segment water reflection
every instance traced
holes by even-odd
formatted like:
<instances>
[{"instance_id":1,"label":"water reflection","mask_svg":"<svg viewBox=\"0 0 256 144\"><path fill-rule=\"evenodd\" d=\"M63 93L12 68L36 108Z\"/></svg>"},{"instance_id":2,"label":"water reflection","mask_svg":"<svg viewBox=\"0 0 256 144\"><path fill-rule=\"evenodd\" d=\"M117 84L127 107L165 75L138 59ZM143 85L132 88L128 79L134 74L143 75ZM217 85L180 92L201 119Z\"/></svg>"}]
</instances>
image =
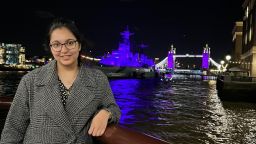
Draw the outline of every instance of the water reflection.
<instances>
[{"instance_id":1,"label":"water reflection","mask_svg":"<svg viewBox=\"0 0 256 144\"><path fill-rule=\"evenodd\" d=\"M222 103L217 95L216 86L216 81L193 81L185 80L168 83L164 83L155 79L147 80L125 79L127 80L112 80L110 81L113 92L122 111L123 115L120 123L132 128L140 131L174 143L251 143L255 143L256 128L256 108L251 106L247 106L251 104L244 104L248 107L236 106L233 104Z\"/></svg>"},{"instance_id":2,"label":"water reflection","mask_svg":"<svg viewBox=\"0 0 256 144\"><path fill-rule=\"evenodd\" d=\"M226 111L228 118L228 126L230 133L230 139L231 139L233 143L256 143L256 106L255 104L241 103L236 103L224 102L223 105Z\"/></svg>"},{"instance_id":3,"label":"water reflection","mask_svg":"<svg viewBox=\"0 0 256 144\"><path fill-rule=\"evenodd\" d=\"M122 110L122 116L120 122L122 124L128 125L142 122L146 122L151 119L158 119L158 117L152 116L158 113L158 111L154 106L154 96L153 96L151 91L155 85L155 83L151 81L140 80L134 79L124 79L122 80L112 80L110 83L118 104Z\"/></svg>"},{"instance_id":4,"label":"water reflection","mask_svg":"<svg viewBox=\"0 0 256 144\"><path fill-rule=\"evenodd\" d=\"M9 71L0 71L0 96L14 96L16 91L21 78L22 78L23 75L27 73L28 72L20 71L21 72L17 71L13 71L15 72Z\"/></svg>"},{"instance_id":5,"label":"water reflection","mask_svg":"<svg viewBox=\"0 0 256 144\"><path fill-rule=\"evenodd\" d=\"M204 132L209 139L206 138L204 141L206 143L213 143L211 142L218 143L227 143L229 139L230 135L230 133L228 127L228 118L225 110L216 92L216 82L214 81L209 81L208 97L207 97L205 113L203 117L203 123L205 123L204 125L200 125L200 129Z\"/></svg>"},{"instance_id":6,"label":"water reflection","mask_svg":"<svg viewBox=\"0 0 256 144\"><path fill-rule=\"evenodd\" d=\"M113 80L111 83L111 87L117 97L116 97L118 105L119 105L122 110L122 116L120 120L121 123L132 124L134 123L133 120L136 119L134 113L134 106L140 107L139 106L139 98L138 98L133 95L138 87L139 82L136 80L126 80L120 79L122 80Z\"/></svg>"}]
</instances>

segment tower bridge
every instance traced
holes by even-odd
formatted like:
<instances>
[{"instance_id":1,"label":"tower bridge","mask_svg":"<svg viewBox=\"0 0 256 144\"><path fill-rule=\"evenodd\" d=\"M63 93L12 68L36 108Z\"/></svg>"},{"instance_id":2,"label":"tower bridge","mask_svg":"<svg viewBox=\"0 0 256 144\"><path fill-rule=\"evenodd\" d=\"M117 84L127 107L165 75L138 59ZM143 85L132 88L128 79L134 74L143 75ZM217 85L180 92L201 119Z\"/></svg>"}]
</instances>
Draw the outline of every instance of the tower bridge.
<instances>
[{"instance_id":1,"label":"tower bridge","mask_svg":"<svg viewBox=\"0 0 256 144\"><path fill-rule=\"evenodd\" d=\"M176 49L172 44L171 49L168 53L168 56L162 60L162 61L155 65L155 68L160 71L165 71L167 69L171 69L175 71L181 71L177 69L176 68L175 64L175 59L178 58L200 58L202 59L201 70L206 71L210 70L209 69L209 65L211 64L215 66L218 70L221 68L221 65L214 61L210 56L210 47L208 47L208 44L206 44L201 55L195 54L183 54L185 55L180 54L176 54Z\"/></svg>"}]
</instances>

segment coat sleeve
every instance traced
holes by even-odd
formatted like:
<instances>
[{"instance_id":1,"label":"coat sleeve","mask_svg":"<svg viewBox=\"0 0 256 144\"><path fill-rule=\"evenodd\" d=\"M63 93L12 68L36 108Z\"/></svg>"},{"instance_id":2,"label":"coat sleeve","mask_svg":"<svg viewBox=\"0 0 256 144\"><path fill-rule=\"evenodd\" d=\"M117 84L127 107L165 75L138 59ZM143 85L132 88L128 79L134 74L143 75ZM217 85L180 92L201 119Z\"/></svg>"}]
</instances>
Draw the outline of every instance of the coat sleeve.
<instances>
[{"instance_id":1,"label":"coat sleeve","mask_svg":"<svg viewBox=\"0 0 256 144\"><path fill-rule=\"evenodd\" d=\"M100 71L98 75L98 85L102 92L103 97L102 104L101 108L106 110L112 113L111 114L111 115L108 123L112 123L117 124L119 121L121 114L119 106L117 105L114 97L110 86L109 83L108 79L104 73Z\"/></svg>"},{"instance_id":2,"label":"coat sleeve","mask_svg":"<svg viewBox=\"0 0 256 144\"><path fill-rule=\"evenodd\" d=\"M15 95L9 111L5 122L4 128L2 132L1 137L0 144L7 144L5 143L12 144L16 143L14 144L22 143L24 138L25 133L29 123L29 115L28 94L28 90L26 84L25 76L24 75L19 84Z\"/></svg>"}]
</instances>

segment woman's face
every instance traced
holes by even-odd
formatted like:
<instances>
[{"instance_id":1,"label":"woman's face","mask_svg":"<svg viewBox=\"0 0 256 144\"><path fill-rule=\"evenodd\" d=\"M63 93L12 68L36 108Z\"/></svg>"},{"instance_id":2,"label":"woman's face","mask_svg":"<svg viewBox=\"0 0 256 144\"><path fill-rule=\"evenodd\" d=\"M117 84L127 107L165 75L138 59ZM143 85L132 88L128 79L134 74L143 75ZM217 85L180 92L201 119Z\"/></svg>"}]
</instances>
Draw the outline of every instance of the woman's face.
<instances>
[{"instance_id":1,"label":"woman's face","mask_svg":"<svg viewBox=\"0 0 256 144\"><path fill-rule=\"evenodd\" d=\"M50 46L53 57L57 60L57 63L62 65L65 66L77 65L79 53L80 49L81 51L81 46L79 42L78 42L76 38L70 30L65 27L60 27L62 28L58 28L52 31L50 38Z\"/></svg>"}]
</instances>

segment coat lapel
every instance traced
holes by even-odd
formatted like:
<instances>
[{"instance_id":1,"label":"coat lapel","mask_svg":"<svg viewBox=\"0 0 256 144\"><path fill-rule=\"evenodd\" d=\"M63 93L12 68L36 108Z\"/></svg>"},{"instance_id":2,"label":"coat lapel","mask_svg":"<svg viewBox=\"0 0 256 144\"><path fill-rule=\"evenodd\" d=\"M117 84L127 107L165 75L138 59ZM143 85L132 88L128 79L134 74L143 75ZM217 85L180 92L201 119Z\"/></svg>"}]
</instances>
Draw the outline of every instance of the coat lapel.
<instances>
[{"instance_id":1,"label":"coat lapel","mask_svg":"<svg viewBox=\"0 0 256 144\"><path fill-rule=\"evenodd\" d=\"M73 87L71 91L71 94L67 101L66 108L67 111L71 117L74 117L78 113L84 109L95 97L96 93L96 84L95 79L91 73L91 71L83 66L81 66L79 71L78 76L73 85Z\"/></svg>"},{"instance_id":2,"label":"coat lapel","mask_svg":"<svg viewBox=\"0 0 256 144\"><path fill-rule=\"evenodd\" d=\"M60 124L63 128L65 130L70 133L71 132L72 132L71 124L66 112L65 111L62 103L60 99L59 86L58 84L54 86L46 86L45 93L45 98L47 98L45 107L48 114L54 120L56 124Z\"/></svg>"},{"instance_id":3,"label":"coat lapel","mask_svg":"<svg viewBox=\"0 0 256 144\"><path fill-rule=\"evenodd\" d=\"M37 77L36 84L39 87L41 87L41 91L39 92L41 99L45 102L44 107L44 108L49 116L53 119L56 124L60 125L63 129L69 133L73 133L70 121L65 111L62 103L60 97L60 93L57 76L56 64L56 60L52 60L48 65L43 66Z\"/></svg>"}]
</instances>

